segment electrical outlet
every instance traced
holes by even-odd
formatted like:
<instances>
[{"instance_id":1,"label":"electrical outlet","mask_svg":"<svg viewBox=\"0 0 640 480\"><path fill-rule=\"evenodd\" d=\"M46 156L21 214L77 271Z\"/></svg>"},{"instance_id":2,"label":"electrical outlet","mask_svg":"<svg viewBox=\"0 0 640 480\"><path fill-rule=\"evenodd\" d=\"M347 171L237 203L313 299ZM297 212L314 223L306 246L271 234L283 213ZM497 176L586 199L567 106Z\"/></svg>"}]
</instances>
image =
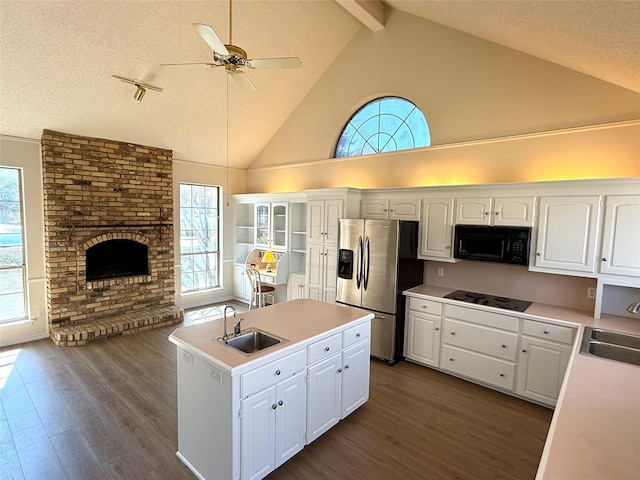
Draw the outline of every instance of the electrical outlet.
<instances>
[{"instance_id":1,"label":"electrical outlet","mask_svg":"<svg viewBox=\"0 0 640 480\"><path fill-rule=\"evenodd\" d=\"M596 297L596 288L594 287L588 287L587 292L587 298L591 299L595 299Z\"/></svg>"},{"instance_id":2,"label":"electrical outlet","mask_svg":"<svg viewBox=\"0 0 640 480\"><path fill-rule=\"evenodd\" d=\"M191 364L193 363L193 359L191 354L187 352L183 352L183 359L186 363Z\"/></svg>"},{"instance_id":3,"label":"electrical outlet","mask_svg":"<svg viewBox=\"0 0 640 480\"><path fill-rule=\"evenodd\" d=\"M37 318L40 318L44 317L44 309L38 309L37 312Z\"/></svg>"},{"instance_id":4,"label":"electrical outlet","mask_svg":"<svg viewBox=\"0 0 640 480\"><path fill-rule=\"evenodd\" d=\"M219 371L214 368L211 368L211 375L212 379L220 383L223 383L223 377L222 372Z\"/></svg>"},{"instance_id":5,"label":"electrical outlet","mask_svg":"<svg viewBox=\"0 0 640 480\"><path fill-rule=\"evenodd\" d=\"M437 271L437 275L440 277L443 277L444 275L444 268L442 267L438 267Z\"/></svg>"}]
</instances>

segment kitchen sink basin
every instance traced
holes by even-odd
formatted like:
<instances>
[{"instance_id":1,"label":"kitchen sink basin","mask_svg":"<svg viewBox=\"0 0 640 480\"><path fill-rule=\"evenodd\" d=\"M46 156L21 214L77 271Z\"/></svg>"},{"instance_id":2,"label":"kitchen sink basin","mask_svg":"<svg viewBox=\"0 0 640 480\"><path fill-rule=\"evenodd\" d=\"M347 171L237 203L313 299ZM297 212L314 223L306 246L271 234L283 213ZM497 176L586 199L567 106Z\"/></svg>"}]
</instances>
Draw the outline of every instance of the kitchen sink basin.
<instances>
[{"instance_id":1,"label":"kitchen sink basin","mask_svg":"<svg viewBox=\"0 0 640 480\"><path fill-rule=\"evenodd\" d=\"M593 356L609 360L632 365L640 366L640 336L629 335L590 327L586 327L583 336L580 353L584 355Z\"/></svg>"},{"instance_id":2,"label":"kitchen sink basin","mask_svg":"<svg viewBox=\"0 0 640 480\"><path fill-rule=\"evenodd\" d=\"M265 332L253 329L248 329L235 336L231 336L225 341L221 338L217 339L220 341L231 347L248 354L258 352L275 345L282 343L285 340L272 335Z\"/></svg>"}]
</instances>

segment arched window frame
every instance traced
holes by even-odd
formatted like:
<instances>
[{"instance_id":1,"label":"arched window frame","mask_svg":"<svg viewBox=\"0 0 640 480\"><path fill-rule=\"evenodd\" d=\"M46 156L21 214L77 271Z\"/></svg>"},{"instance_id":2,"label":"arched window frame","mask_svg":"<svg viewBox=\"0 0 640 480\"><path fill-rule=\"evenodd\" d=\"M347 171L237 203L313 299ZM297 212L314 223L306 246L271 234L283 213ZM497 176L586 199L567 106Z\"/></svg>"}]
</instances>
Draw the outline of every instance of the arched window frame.
<instances>
[{"instance_id":1,"label":"arched window frame","mask_svg":"<svg viewBox=\"0 0 640 480\"><path fill-rule=\"evenodd\" d=\"M334 158L342 158L426 147L430 146L430 131L425 117L422 111L411 101L399 96L383 96L370 101L359 108L347 121L336 143L334 151ZM387 108L396 106L398 110Z\"/></svg>"}]
</instances>

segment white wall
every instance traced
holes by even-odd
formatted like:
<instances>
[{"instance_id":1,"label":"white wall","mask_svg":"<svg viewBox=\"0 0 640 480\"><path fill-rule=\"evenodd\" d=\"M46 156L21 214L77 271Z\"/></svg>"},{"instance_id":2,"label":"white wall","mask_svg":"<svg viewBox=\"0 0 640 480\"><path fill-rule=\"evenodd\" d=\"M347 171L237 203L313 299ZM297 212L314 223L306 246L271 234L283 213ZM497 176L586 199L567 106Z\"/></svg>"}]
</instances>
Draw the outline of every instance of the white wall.
<instances>
[{"instance_id":1,"label":"white wall","mask_svg":"<svg viewBox=\"0 0 640 480\"><path fill-rule=\"evenodd\" d=\"M48 325L46 316L46 291L44 237L43 200L41 154L40 140L22 139L14 137L0 136L0 166L7 167L18 167L22 173L25 203L27 284L28 292L28 320L7 324L0 325L0 346L48 337ZM38 311L44 312L45 315L38 317Z\"/></svg>"},{"instance_id":2,"label":"white wall","mask_svg":"<svg viewBox=\"0 0 640 480\"><path fill-rule=\"evenodd\" d=\"M640 176L640 145L637 141L640 129L640 94L537 58L392 9L385 27L376 33L363 28L345 48L253 163L247 174L247 192L271 192L342 186L366 188L511 182ZM354 112L371 99L385 95L398 95L413 101L424 113L430 128L432 148L339 160L330 159L342 128ZM600 127L621 123L619 127Z\"/></svg>"}]
</instances>

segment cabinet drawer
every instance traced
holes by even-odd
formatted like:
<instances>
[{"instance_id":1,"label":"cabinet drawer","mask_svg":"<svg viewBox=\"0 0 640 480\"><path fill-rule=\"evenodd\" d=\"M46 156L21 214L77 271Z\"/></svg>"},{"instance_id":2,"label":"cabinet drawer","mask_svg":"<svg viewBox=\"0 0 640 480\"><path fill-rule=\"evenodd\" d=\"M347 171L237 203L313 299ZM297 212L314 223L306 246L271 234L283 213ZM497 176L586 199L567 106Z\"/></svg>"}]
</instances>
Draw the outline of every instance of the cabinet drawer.
<instances>
[{"instance_id":1,"label":"cabinet drawer","mask_svg":"<svg viewBox=\"0 0 640 480\"><path fill-rule=\"evenodd\" d=\"M451 305L447 304L445 308L445 316L454 318L469 322L477 323L486 326L517 332L518 330L518 318L516 317L479 310Z\"/></svg>"},{"instance_id":2,"label":"cabinet drawer","mask_svg":"<svg viewBox=\"0 0 640 480\"><path fill-rule=\"evenodd\" d=\"M433 301L414 297L410 297L409 302L409 309L439 315L442 313L442 304L438 302Z\"/></svg>"},{"instance_id":3,"label":"cabinet drawer","mask_svg":"<svg viewBox=\"0 0 640 480\"><path fill-rule=\"evenodd\" d=\"M316 342L307 347L308 357L308 363L312 364L320 360L336 353L340 351L342 347L342 338L340 332L331 336Z\"/></svg>"},{"instance_id":4,"label":"cabinet drawer","mask_svg":"<svg viewBox=\"0 0 640 480\"><path fill-rule=\"evenodd\" d=\"M277 382L290 376L306 367L305 351L301 350L274 361L257 368L241 375L241 396L244 398Z\"/></svg>"},{"instance_id":5,"label":"cabinet drawer","mask_svg":"<svg viewBox=\"0 0 640 480\"><path fill-rule=\"evenodd\" d=\"M448 345L443 345L441 353L441 368L456 373L490 384L506 389L513 390L515 377L516 365L512 363L456 348Z\"/></svg>"},{"instance_id":6,"label":"cabinet drawer","mask_svg":"<svg viewBox=\"0 0 640 480\"><path fill-rule=\"evenodd\" d=\"M523 334L545 339L569 344L573 342L574 334L576 329L569 327L528 320L523 320Z\"/></svg>"},{"instance_id":7,"label":"cabinet drawer","mask_svg":"<svg viewBox=\"0 0 640 480\"><path fill-rule=\"evenodd\" d=\"M444 321L444 334L443 341L449 345L453 345L478 352L512 361L516 361L517 351L517 343L518 337L517 333L512 333L473 324L458 321L447 318Z\"/></svg>"},{"instance_id":8,"label":"cabinet drawer","mask_svg":"<svg viewBox=\"0 0 640 480\"><path fill-rule=\"evenodd\" d=\"M342 348L345 348L349 346L367 338L370 336L370 321L362 324L352 327L346 330L342 334Z\"/></svg>"}]
</instances>

